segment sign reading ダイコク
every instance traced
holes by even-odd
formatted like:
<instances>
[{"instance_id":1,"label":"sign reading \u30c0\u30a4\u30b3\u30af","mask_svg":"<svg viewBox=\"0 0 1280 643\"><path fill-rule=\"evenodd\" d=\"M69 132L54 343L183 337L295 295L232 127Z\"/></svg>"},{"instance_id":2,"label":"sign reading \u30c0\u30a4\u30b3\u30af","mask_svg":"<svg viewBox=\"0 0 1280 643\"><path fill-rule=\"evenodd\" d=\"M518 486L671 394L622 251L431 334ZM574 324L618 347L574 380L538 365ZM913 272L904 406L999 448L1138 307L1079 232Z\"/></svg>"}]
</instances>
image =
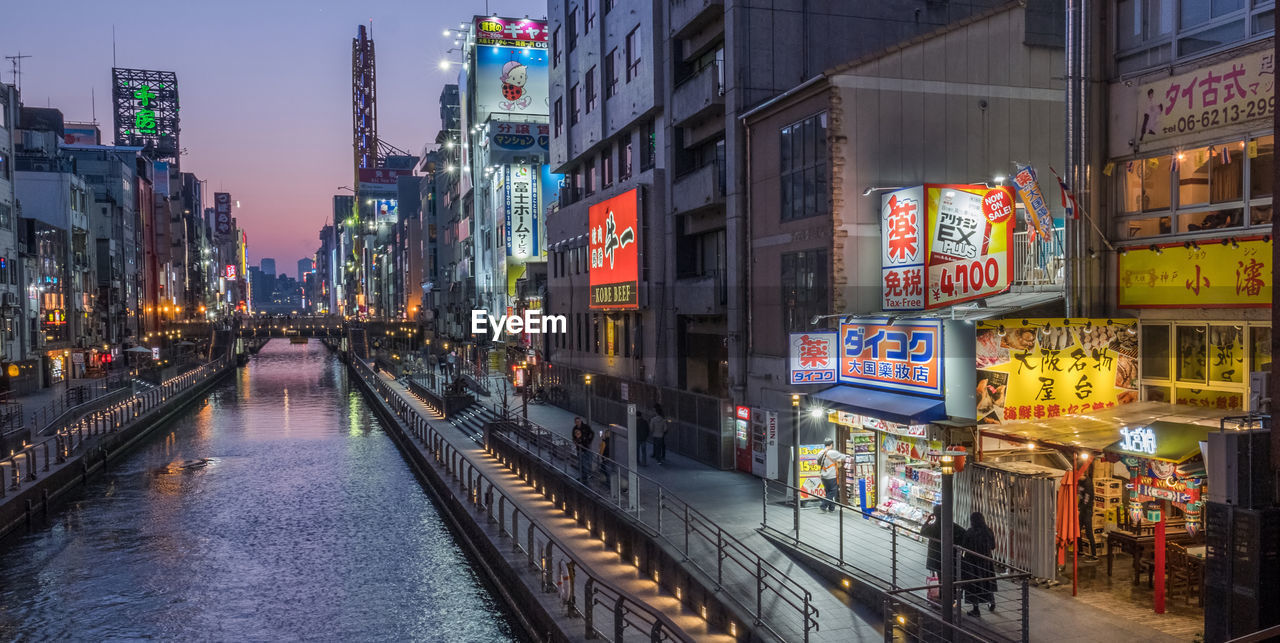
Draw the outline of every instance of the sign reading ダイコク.
<instances>
[{"instance_id":1,"label":"sign reading \u30c0\u30a4\u30b3\u30af","mask_svg":"<svg viewBox=\"0 0 1280 643\"><path fill-rule=\"evenodd\" d=\"M1140 144L1189 132L1200 131L1271 117L1275 110L1275 52L1269 48L1176 76L1164 78L1141 86L1137 97L1136 132L1135 140Z\"/></svg>"},{"instance_id":2,"label":"sign reading \u30c0\u30a4\u30b3\u30af","mask_svg":"<svg viewBox=\"0 0 1280 643\"><path fill-rule=\"evenodd\" d=\"M813 331L815 332L791 333L789 344L789 380L791 384L834 384L837 380L837 347L838 343L836 331Z\"/></svg>"},{"instance_id":3,"label":"sign reading \u30c0\u30a4\u30b3\u30af","mask_svg":"<svg viewBox=\"0 0 1280 643\"><path fill-rule=\"evenodd\" d=\"M941 322L937 320L913 320L890 325L885 321L840 324L839 369L838 378L841 383L856 384L873 388L910 392L933 396L941 396L943 378L942 367L943 343Z\"/></svg>"},{"instance_id":4,"label":"sign reading \u30c0\u30a4\u30b3\u30af","mask_svg":"<svg viewBox=\"0 0 1280 643\"><path fill-rule=\"evenodd\" d=\"M1234 245L1217 240L1200 240L1198 246L1187 249L1182 243L1157 245L1158 251L1145 247L1126 248L1118 257L1118 304L1122 307L1200 308L1257 307L1271 306L1272 299L1271 242L1260 238L1234 240Z\"/></svg>"}]
</instances>

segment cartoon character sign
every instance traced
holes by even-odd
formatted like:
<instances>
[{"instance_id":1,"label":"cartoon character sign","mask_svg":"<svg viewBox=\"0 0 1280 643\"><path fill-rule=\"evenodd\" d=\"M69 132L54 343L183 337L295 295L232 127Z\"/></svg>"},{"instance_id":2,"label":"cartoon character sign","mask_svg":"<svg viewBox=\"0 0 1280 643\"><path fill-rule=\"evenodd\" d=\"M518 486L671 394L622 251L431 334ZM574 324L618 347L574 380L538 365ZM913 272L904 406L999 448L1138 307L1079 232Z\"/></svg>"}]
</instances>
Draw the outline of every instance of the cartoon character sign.
<instances>
[{"instance_id":1,"label":"cartoon character sign","mask_svg":"<svg viewBox=\"0 0 1280 643\"><path fill-rule=\"evenodd\" d=\"M528 106L531 101L531 97L525 93L525 88L528 78L528 66L512 59L503 65L501 77L503 98L507 99L499 103L503 110L511 111L518 107L522 109Z\"/></svg>"}]
</instances>

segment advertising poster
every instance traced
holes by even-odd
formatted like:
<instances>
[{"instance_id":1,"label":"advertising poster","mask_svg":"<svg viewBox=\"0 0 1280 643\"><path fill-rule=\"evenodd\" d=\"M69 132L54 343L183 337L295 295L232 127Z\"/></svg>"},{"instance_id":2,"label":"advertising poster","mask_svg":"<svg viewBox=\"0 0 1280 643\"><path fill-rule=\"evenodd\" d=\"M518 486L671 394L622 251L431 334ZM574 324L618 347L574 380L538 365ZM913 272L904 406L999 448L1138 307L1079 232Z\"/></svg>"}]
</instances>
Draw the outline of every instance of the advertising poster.
<instances>
[{"instance_id":1,"label":"advertising poster","mask_svg":"<svg viewBox=\"0 0 1280 643\"><path fill-rule=\"evenodd\" d=\"M1118 306L1134 308L1211 308L1268 307L1272 304L1272 244L1260 238L1235 239L1235 246L1218 240L1203 240L1189 249L1181 243L1157 245L1158 252L1148 247L1130 247L1118 255Z\"/></svg>"},{"instance_id":2,"label":"advertising poster","mask_svg":"<svg viewBox=\"0 0 1280 643\"><path fill-rule=\"evenodd\" d=\"M1034 420L1082 414L1137 401L1138 339L1135 322L1111 323L1106 319L1074 320L1068 325L1061 319L1026 319L1010 319L979 322L976 333L977 401L976 416L981 423L994 424L1020 420Z\"/></svg>"},{"instance_id":3,"label":"advertising poster","mask_svg":"<svg viewBox=\"0 0 1280 643\"><path fill-rule=\"evenodd\" d=\"M380 223L389 223L394 224L397 220L397 207L398 203L397 199L376 199L374 203L375 213L375 220Z\"/></svg>"},{"instance_id":4,"label":"advertising poster","mask_svg":"<svg viewBox=\"0 0 1280 643\"><path fill-rule=\"evenodd\" d=\"M925 308L924 264L925 256L925 217L924 186L918 186L888 193L883 197L881 213L882 241L882 306L884 310L920 310Z\"/></svg>"},{"instance_id":5,"label":"advertising poster","mask_svg":"<svg viewBox=\"0 0 1280 643\"><path fill-rule=\"evenodd\" d=\"M837 330L790 333L789 346L789 383L794 384L834 384L837 380L836 376L838 363L837 350Z\"/></svg>"},{"instance_id":6,"label":"advertising poster","mask_svg":"<svg viewBox=\"0 0 1280 643\"><path fill-rule=\"evenodd\" d=\"M823 444L809 444L807 445L799 445L799 478L797 487L801 490L800 494L801 500L818 499L824 497L824 491L821 479L821 468L816 461L824 448Z\"/></svg>"},{"instance_id":7,"label":"advertising poster","mask_svg":"<svg viewBox=\"0 0 1280 643\"><path fill-rule=\"evenodd\" d=\"M508 18L493 16L476 16L474 20L476 43L480 45L493 45L511 47L525 47L546 49L548 45L548 32L545 22L526 18Z\"/></svg>"},{"instance_id":8,"label":"advertising poster","mask_svg":"<svg viewBox=\"0 0 1280 643\"><path fill-rule=\"evenodd\" d=\"M589 223L588 246L590 294L589 307L595 309L638 309L639 244L638 229L638 191L634 189L589 207L588 213Z\"/></svg>"},{"instance_id":9,"label":"advertising poster","mask_svg":"<svg viewBox=\"0 0 1280 643\"><path fill-rule=\"evenodd\" d=\"M214 194L215 206L215 226L216 232L220 235L226 235L231 233L231 201L229 193L220 192Z\"/></svg>"},{"instance_id":10,"label":"advertising poster","mask_svg":"<svg viewBox=\"0 0 1280 643\"><path fill-rule=\"evenodd\" d=\"M477 121L483 123L493 114L527 116L549 116L549 93L548 52L544 49L538 49L492 46L476 46L475 108Z\"/></svg>"},{"instance_id":11,"label":"advertising poster","mask_svg":"<svg viewBox=\"0 0 1280 643\"><path fill-rule=\"evenodd\" d=\"M1012 284L1013 266L1014 196L1011 188L994 188L953 185L927 185L927 270L928 284L926 308L947 306L1004 292Z\"/></svg>"},{"instance_id":12,"label":"advertising poster","mask_svg":"<svg viewBox=\"0 0 1280 643\"><path fill-rule=\"evenodd\" d=\"M97 127L92 125L87 125L73 126L71 123L64 127L63 139L62 143L66 146L91 146L100 144L100 133Z\"/></svg>"},{"instance_id":13,"label":"advertising poster","mask_svg":"<svg viewBox=\"0 0 1280 643\"><path fill-rule=\"evenodd\" d=\"M1165 78L1139 86L1134 139L1140 144L1195 131L1202 131L1271 117L1275 110L1275 88L1274 51L1266 49L1243 56L1227 60L1180 75Z\"/></svg>"},{"instance_id":14,"label":"advertising poster","mask_svg":"<svg viewBox=\"0 0 1280 643\"><path fill-rule=\"evenodd\" d=\"M1013 179L1018 193L1026 208L1030 227L1035 233L1039 239L1052 239L1054 226L1049 207L1040 188L1036 174L1033 168L1029 166L1018 166Z\"/></svg>"},{"instance_id":15,"label":"advertising poster","mask_svg":"<svg viewBox=\"0 0 1280 643\"><path fill-rule=\"evenodd\" d=\"M527 164L504 166L503 200L505 215L504 233L506 242L507 256L521 259L539 256L538 182L533 175L533 167Z\"/></svg>"},{"instance_id":16,"label":"advertising poster","mask_svg":"<svg viewBox=\"0 0 1280 643\"><path fill-rule=\"evenodd\" d=\"M396 193L398 177L412 175L412 169L369 168L358 169L359 189L362 194L378 192Z\"/></svg>"},{"instance_id":17,"label":"advertising poster","mask_svg":"<svg viewBox=\"0 0 1280 643\"><path fill-rule=\"evenodd\" d=\"M459 130L462 134L459 142L459 166L454 170L459 172L460 191L464 194L472 189L470 172L466 170L470 167L470 144L472 137L468 134L473 123L469 123L469 103L468 94L469 83L468 69L466 65L462 65L458 74L459 100Z\"/></svg>"},{"instance_id":18,"label":"advertising poster","mask_svg":"<svg viewBox=\"0 0 1280 643\"><path fill-rule=\"evenodd\" d=\"M549 165L543 163L540 167L540 174L541 182L539 192L542 196L542 202L544 218L542 219L545 223L545 214L558 208L559 204L561 182L563 181L564 175L552 173Z\"/></svg>"},{"instance_id":19,"label":"advertising poster","mask_svg":"<svg viewBox=\"0 0 1280 643\"><path fill-rule=\"evenodd\" d=\"M839 367L838 379L840 383L854 384L879 389L914 393L932 396L941 396L943 392L943 337L941 321L924 319L899 322L888 326L887 320L840 324Z\"/></svg>"}]
</instances>

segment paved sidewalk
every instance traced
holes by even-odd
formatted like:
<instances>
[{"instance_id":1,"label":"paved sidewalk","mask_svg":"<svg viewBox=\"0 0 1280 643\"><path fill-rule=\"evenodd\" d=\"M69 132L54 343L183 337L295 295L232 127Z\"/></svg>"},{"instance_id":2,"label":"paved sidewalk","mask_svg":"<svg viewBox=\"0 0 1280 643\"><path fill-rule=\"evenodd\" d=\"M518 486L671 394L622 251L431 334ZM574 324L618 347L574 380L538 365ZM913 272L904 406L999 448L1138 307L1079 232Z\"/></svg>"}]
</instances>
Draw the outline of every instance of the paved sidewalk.
<instances>
[{"instance_id":1,"label":"paved sidewalk","mask_svg":"<svg viewBox=\"0 0 1280 643\"><path fill-rule=\"evenodd\" d=\"M846 593L822 580L786 555L758 532L762 516L762 487L759 478L736 471L720 471L669 451L666 465L650 464L639 469L713 520L763 557L809 587L821 612L819 642L836 633L841 640L884 640L871 624L882 621L879 611L851 601ZM1031 640L1080 641L1122 640L1157 641L1190 641L1196 633L1188 634L1185 617L1156 614L1150 609L1126 603L1101 604L1084 596L1071 598L1069 588L1045 589L1032 586L1029 598ZM575 414L554 405L529 403L528 419L566 438L570 435ZM477 396L477 401L490 407L502 404L502 391L486 397ZM522 417L521 398L511 394L507 402L513 414ZM805 516L816 515L816 510L805 509ZM651 410L639 409L647 417ZM605 428L597 422L595 428Z\"/></svg>"}]
</instances>

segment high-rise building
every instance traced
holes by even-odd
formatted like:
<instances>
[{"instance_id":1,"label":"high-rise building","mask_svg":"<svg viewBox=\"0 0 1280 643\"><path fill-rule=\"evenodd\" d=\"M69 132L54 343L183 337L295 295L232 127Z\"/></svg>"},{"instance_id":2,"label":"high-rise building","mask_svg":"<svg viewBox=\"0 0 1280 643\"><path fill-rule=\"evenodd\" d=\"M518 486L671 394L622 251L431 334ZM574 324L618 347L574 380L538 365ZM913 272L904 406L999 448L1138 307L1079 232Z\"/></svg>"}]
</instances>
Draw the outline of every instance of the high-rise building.
<instances>
[{"instance_id":1,"label":"high-rise building","mask_svg":"<svg viewBox=\"0 0 1280 643\"><path fill-rule=\"evenodd\" d=\"M300 278L307 273L312 272L315 268L315 261L311 258L305 258L297 260L297 273Z\"/></svg>"},{"instance_id":2,"label":"high-rise building","mask_svg":"<svg viewBox=\"0 0 1280 643\"><path fill-rule=\"evenodd\" d=\"M260 270L266 275L272 277L276 276L276 261L272 258L264 258L260 260Z\"/></svg>"}]
</instances>

